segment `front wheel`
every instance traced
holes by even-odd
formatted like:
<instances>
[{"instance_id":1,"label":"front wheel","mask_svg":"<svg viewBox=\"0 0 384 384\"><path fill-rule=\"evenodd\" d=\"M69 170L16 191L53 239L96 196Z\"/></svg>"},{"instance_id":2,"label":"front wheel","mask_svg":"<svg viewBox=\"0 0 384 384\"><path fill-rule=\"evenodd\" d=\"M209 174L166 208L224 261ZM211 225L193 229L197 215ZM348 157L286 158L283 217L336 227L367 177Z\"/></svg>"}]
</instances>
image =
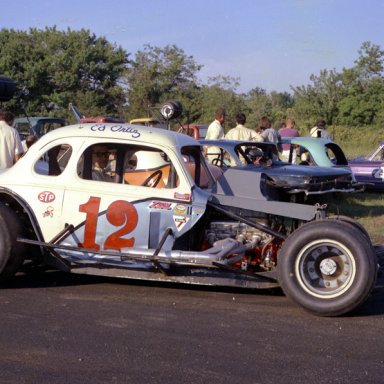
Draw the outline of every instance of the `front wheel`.
<instances>
[{"instance_id":1,"label":"front wheel","mask_svg":"<svg viewBox=\"0 0 384 384\"><path fill-rule=\"evenodd\" d=\"M17 242L16 240L19 235L22 235L23 229L20 221L14 212L7 206L0 203L0 284L10 279L19 269L24 260L25 248L23 244Z\"/></svg>"},{"instance_id":2,"label":"front wheel","mask_svg":"<svg viewBox=\"0 0 384 384\"><path fill-rule=\"evenodd\" d=\"M353 310L365 301L376 281L377 267L375 254L371 243L361 230L347 222L332 220L322 220L308 223L299 228L289 236L283 245L278 257L278 278L284 293L294 301L309 311L324 316L335 316L344 314Z\"/></svg>"}]
</instances>

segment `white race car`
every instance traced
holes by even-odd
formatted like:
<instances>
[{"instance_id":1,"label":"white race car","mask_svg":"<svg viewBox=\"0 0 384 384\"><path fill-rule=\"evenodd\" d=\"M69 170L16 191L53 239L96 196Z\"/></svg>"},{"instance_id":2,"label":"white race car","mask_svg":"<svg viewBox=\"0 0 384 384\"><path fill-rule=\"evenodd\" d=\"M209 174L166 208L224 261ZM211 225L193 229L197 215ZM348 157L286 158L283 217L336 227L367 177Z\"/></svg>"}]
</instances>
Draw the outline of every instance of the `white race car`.
<instances>
[{"instance_id":1,"label":"white race car","mask_svg":"<svg viewBox=\"0 0 384 384\"><path fill-rule=\"evenodd\" d=\"M163 281L251 288L268 288L281 286L285 294L307 310L320 315L340 315L351 311L365 301L376 281L377 262L369 236L357 223L346 218L328 218L323 207L277 201L267 194L262 173L240 168L228 169L224 174L219 168L206 163L200 143L184 134L149 127L116 123L80 124L50 131L31 147L23 158L11 168L0 173L0 280L4 281L12 277L27 259L69 272Z\"/></svg>"}]
</instances>

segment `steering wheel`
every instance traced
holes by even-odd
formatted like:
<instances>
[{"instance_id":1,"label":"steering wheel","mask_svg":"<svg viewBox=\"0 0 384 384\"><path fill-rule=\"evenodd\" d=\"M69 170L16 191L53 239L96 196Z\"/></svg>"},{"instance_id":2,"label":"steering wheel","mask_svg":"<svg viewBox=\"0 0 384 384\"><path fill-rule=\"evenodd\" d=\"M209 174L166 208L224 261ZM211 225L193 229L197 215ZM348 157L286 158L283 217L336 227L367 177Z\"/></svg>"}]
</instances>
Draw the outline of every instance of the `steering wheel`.
<instances>
[{"instance_id":1,"label":"steering wheel","mask_svg":"<svg viewBox=\"0 0 384 384\"><path fill-rule=\"evenodd\" d=\"M223 162L221 157L218 157L214 159L211 162L212 164L216 166L221 167L223 166Z\"/></svg>"},{"instance_id":2,"label":"steering wheel","mask_svg":"<svg viewBox=\"0 0 384 384\"><path fill-rule=\"evenodd\" d=\"M144 186L154 188L156 187L161 179L162 175L162 171L161 170L157 170L147 177L141 185Z\"/></svg>"}]
</instances>

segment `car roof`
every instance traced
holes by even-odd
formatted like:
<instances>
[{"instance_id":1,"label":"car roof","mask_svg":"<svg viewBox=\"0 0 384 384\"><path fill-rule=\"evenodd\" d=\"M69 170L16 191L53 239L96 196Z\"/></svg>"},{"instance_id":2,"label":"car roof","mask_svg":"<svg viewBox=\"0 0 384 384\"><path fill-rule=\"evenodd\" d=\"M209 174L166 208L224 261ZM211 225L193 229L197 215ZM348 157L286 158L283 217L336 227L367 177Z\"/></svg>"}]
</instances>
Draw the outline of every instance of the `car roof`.
<instances>
[{"instance_id":1,"label":"car roof","mask_svg":"<svg viewBox=\"0 0 384 384\"><path fill-rule=\"evenodd\" d=\"M42 120L63 121L65 121L65 119L56 117L37 116L36 116L32 117L24 117L16 118L15 117L14 122L34 122Z\"/></svg>"},{"instance_id":2,"label":"car roof","mask_svg":"<svg viewBox=\"0 0 384 384\"><path fill-rule=\"evenodd\" d=\"M39 140L41 144L62 138L79 137L89 137L111 139L117 139L135 141L145 143L154 143L170 147L176 146L199 145L201 144L191 137L173 131L144 126L125 123L80 123L72 125L58 128L46 134Z\"/></svg>"},{"instance_id":3,"label":"car roof","mask_svg":"<svg viewBox=\"0 0 384 384\"><path fill-rule=\"evenodd\" d=\"M281 140L282 143L290 143L297 144L305 146L309 145L312 146L317 146L322 147L326 144L330 143L335 144L332 140L324 138L318 138L310 137L304 136L306 137L282 137Z\"/></svg>"},{"instance_id":4,"label":"car roof","mask_svg":"<svg viewBox=\"0 0 384 384\"><path fill-rule=\"evenodd\" d=\"M215 140L210 140L200 139L199 142L203 145L221 146L224 147L234 147L241 144L241 145L258 146L262 147L263 146L271 146L276 147L276 144L272 142L266 141L261 142L255 141L230 140L225 139Z\"/></svg>"}]
</instances>

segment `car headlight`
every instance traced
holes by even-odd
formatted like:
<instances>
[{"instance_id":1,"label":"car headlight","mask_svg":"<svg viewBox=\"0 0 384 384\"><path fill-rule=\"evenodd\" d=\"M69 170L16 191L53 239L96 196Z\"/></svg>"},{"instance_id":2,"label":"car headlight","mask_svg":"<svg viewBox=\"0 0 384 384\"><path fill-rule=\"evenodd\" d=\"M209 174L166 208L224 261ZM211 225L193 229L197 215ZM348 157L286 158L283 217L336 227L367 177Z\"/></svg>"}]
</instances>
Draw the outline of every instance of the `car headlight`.
<instances>
[{"instance_id":1,"label":"car headlight","mask_svg":"<svg viewBox=\"0 0 384 384\"><path fill-rule=\"evenodd\" d=\"M269 175L270 179L278 186L283 187L294 187L303 185L307 185L311 183L311 177L306 175Z\"/></svg>"}]
</instances>

